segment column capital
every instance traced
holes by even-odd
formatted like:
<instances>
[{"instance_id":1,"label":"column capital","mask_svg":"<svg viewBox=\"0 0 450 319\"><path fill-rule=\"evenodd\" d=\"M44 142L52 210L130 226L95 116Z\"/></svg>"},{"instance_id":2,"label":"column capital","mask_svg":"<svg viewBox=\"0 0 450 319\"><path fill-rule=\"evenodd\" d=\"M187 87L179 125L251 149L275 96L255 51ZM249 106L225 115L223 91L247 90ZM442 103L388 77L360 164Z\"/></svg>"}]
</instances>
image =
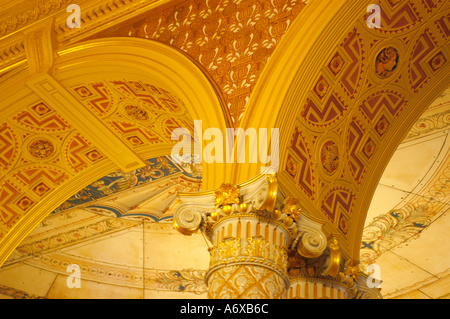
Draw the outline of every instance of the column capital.
<instances>
[{"instance_id":1,"label":"column capital","mask_svg":"<svg viewBox=\"0 0 450 319\"><path fill-rule=\"evenodd\" d=\"M276 174L261 174L253 179L238 185L223 183L217 190L195 193L178 193L177 206L173 219L174 226L181 234L192 235L200 231L204 233L209 240L213 242L212 234L214 229L227 220L238 218L242 219L247 218L268 222L286 231L287 235L286 245L291 249L295 249L304 257L312 258L320 256L326 248L327 242L326 237L322 229L322 223L314 219L301 209L301 204L298 199L290 197L284 197L279 190Z\"/></svg>"},{"instance_id":2,"label":"column capital","mask_svg":"<svg viewBox=\"0 0 450 319\"><path fill-rule=\"evenodd\" d=\"M179 193L173 220L174 226L182 234L191 235L201 231L213 245L209 248L210 264L205 279L208 286L208 297L215 298L285 298L290 284L288 270L288 250L294 250L303 256L311 258L320 256L326 248L327 241L320 222L312 219L301 209L299 200L295 198L285 198L279 190L276 174L266 175L262 174L249 181L236 185L225 183L215 190L193 194L189 193Z\"/></svg>"},{"instance_id":3,"label":"column capital","mask_svg":"<svg viewBox=\"0 0 450 319\"><path fill-rule=\"evenodd\" d=\"M344 299L381 299L380 288L370 288L375 284L371 282L372 278L361 272L358 260L348 259L344 259L341 253L337 236L331 236L328 241L327 246L322 255L316 258L309 258L302 256L295 250L288 250L288 270L290 281L290 285L288 296L290 298L321 299L319 298Z\"/></svg>"}]
</instances>

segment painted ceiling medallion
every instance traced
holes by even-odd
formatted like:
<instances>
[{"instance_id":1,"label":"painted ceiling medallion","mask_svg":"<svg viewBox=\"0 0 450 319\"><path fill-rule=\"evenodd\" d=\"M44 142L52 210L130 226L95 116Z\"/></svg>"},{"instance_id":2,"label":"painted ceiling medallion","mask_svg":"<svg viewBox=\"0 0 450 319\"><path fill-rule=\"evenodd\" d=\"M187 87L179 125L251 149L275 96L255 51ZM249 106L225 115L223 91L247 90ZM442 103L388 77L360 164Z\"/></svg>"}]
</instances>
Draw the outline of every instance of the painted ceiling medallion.
<instances>
[{"instance_id":1,"label":"painted ceiling medallion","mask_svg":"<svg viewBox=\"0 0 450 319\"><path fill-rule=\"evenodd\" d=\"M363 151L367 158L371 158L374 153L376 146L374 142L369 138L363 149Z\"/></svg>"},{"instance_id":2,"label":"painted ceiling medallion","mask_svg":"<svg viewBox=\"0 0 450 319\"><path fill-rule=\"evenodd\" d=\"M80 87L79 87L74 90L79 94L80 97L85 98L93 95L92 92L88 91L90 90L88 89L84 86Z\"/></svg>"},{"instance_id":3,"label":"painted ceiling medallion","mask_svg":"<svg viewBox=\"0 0 450 319\"><path fill-rule=\"evenodd\" d=\"M54 145L48 140L44 139L39 139L30 143L28 149L29 153L35 158L44 159L49 157L54 153L55 149Z\"/></svg>"},{"instance_id":4,"label":"painted ceiling medallion","mask_svg":"<svg viewBox=\"0 0 450 319\"><path fill-rule=\"evenodd\" d=\"M320 98L324 97L327 92L329 88L329 84L327 83L325 79L321 78L320 79L317 83L315 89L315 91Z\"/></svg>"},{"instance_id":5,"label":"painted ceiling medallion","mask_svg":"<svg viewBox=\"0 0 450 319\"><path fill-rule=\"evenodd\" d=\"M335 142L331 141L327 141L322 148L321 155L321 159L323 167L326 171L327 172L331 174L335 172L339 165L339 153L338 148Z\"/></svg>"},{"instance_id":6,"label":"painted ceiling medallion","mask_svg":"<svg viewBox=\"0 0 450 319\"><path fill-rule=\"evenodd\" d=\"M37 195L41 196L48 192L51 188L44 183L42 182L33 188L33 190Z\"/></svg>"},{"instance_id":7,"label":"painted ceiling medallion","mask_svg":"<svg viewBox=\"0 0 450 319\"><path fill-rule=\"evenodd\" d=\"M140 107L135 105L126 105L124 108L128 116L136 120L141 121L145 121L149 119L149 115L147 112L147 111Z\"/></svg>"},{"instance_id":8,"label":"painted ceiling medallion","mask_svg":"<svg viewBox=\"0 0 450 319\"><path fill-rule=\"evenodd\" d=\"M23 196L17 203L17 206L21 208L24 212L25 211L29 208L34 204L34 201L27 197L27 196Z\"/></svg>"},{"instance_id":9,"label":"painted ceiling medallion","mask_svg":"<svg viewBox=\"0 0 450 319\"><path fill-rule=\"evenodd\" d=\"M52 111L45 103L40 103L36 105L31 108L39 115L42 116Z\"/></svg>"},{"instance_id":10,"label":"painted ceiling medallion","mask_svg":"<svg viewBox=\"0 0 450 319\"><path fill-rule=\"evenodd\" d=\"M395 70L398 64L399 55L396 49L389 47L382 50L378 55L376 61L376 72L379 77L383 78L387 78L391 76Z\"/></svg>"}]
</instances>

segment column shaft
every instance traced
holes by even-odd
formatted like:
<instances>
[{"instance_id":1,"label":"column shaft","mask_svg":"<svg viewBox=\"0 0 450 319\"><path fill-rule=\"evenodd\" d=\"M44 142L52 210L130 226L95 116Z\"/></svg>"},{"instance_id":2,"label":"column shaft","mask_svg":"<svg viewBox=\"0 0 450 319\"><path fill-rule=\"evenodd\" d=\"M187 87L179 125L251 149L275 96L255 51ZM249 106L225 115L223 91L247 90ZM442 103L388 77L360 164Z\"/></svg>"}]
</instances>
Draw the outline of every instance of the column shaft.
<instances>
[{"instance_id":1,"label":"column shaft","mask_svg":"<svg viewBox=\"0 0 450 319\"><path fill-rule=\"evenodd\" d=\"M211 257L209 270L206 276L208 288L208 297L214 299L284 299L289 285L287 274L287 252L286 247L288 243L289 235L286 229L276 221L253 214L243 214L239 216L224 219L217 223L211 231L213 246L209 251Z\"/></svg>"}]
</instances>

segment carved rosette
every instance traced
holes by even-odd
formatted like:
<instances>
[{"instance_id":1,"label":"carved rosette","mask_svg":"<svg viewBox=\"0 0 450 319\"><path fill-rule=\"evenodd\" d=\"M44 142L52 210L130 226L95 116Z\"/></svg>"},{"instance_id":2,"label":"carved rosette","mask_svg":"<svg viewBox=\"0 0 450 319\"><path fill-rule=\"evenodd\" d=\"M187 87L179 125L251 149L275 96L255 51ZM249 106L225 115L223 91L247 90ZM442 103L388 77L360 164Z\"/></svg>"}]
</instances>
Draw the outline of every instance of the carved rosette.
<instances>
[{"instance_id":1,"label":"carved rosette","mask_svg":"<svg viewBox=\"0 0 450 319\"><path fill-rule=\"evenodd\" d=\"M49 157L54 153L55 149L55 148L51 141L44 139L39 139L34 141L29 144L28 149L29 153L34 157L40 159L44 159Z\"/></svg>"}]
</instances>

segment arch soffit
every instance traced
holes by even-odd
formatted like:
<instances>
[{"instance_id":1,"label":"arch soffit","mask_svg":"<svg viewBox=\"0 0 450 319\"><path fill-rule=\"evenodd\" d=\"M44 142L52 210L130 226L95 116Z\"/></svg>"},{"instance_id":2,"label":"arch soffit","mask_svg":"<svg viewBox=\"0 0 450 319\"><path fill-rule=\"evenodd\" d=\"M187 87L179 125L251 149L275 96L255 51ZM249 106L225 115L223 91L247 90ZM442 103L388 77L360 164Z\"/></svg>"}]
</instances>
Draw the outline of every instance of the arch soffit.
<instances>
[{"instance_id":1,"label":"arch soffit","mask_svg":"<svg viewBox=\"0 0 450 319\"><path fill-rule=\"evenodd\" d=\"M328 0L324 1L310 1L290 27L276 48L264 69L250 98L241 122L241 127L245 129L250 128L280 128L280 159L282 159L283 145L287 145L289 138L288 132L295 119L292 115L296 112L298 107L292 97L296 92L306 95L305 84L313 82L318 71L317 65L322 65L329 57L330 51L338 44L342 34L342 29L348 28L347 21L355 21L362 10L367 6L365 2L370 3L370 0L362 1L356 4L343 0ZM252 178L261 172L258 164L240 165L235 166L232 172L232 182L236 184ZM296 87L302 82L301 88Z\"/></svg>"},{"instance_id":2,"label":"arch soffit","mask_svg":"<svg viewBox=\"0 0 450 319\"><path fill-rule=\"evenodd\" d=\"M448 19L449 7L440 2L428 11L431 18L423 19L399 31L376 34L377 40L365 46L362 56L365 70L361 78L361 89L347 107L347 115L328 128L312 127L297 119L311 92L344 38L348 39L353 31L363 27L366 18L363 14L371 1L363 1L357 4L346 1L310 2L290 28L267 64L251 98L242 122L242 127L280 127L280 158L279 179L288 194L301 198L305 210L327 220L326 229L328 234L337 233L344 244L342 248L346 255L357 260L359 256L360 240L367 210L376 187L387 164L404 136L423 112L448 86L448 73L449 63L437 65L433 60L441 54L444 61L449 61L449 42L443 31L436 37L437 19ZM356 183L350 173L351 151L348 146L350 126L360 104L366 102L369 97L375 96L380 91L386 90L405 99L406 103L399 113L389 115L384 111L377 113L377 121L386 116L389 127L383 139L379 139L373 157L365 163L365 177ZM295 126L300 132L304 130L304 145L310 147L308 166L316 179L315 185L311 185L313 195L299 191L299 171L290 176L286 168L289 156L289 147L293 141ZM312 139L320 141L337 131L341 132L340 149L342 156L340 160L347 173L321 180L324 175L319 169L321 149ZM376 59L375 51L393 45L402 56L396 72L389 80L372 80L368 66ZM416 89L411 89L411 69L417 65L416 44L426 40L427 32L433 32L430 38L435 43L421 63L429 77ZM233 173L236 183L248 179L257 174L258 165L244 167L238 165ZM368 121L364 126L366 131L360 138L364 141L375 140L374 125L378 123ZM349 201L349 210L346 214L337 212L344 203L344 198L354 198L353 202ZM389 12L393 22L396 13L400 16L406 1ZM332 218L325 216L324 209L334 209ZM326 201L333 197L334 207L326 207ZM361 41L367 41L372 31L368 31ZM358 145L358 153L363 152L363 145ZM350 27L347 21L358 21ZM340 223L345 220L345 231ZM345 191L339 199L341 189ZM425 9L420 14L425 15Z\"/></svg>"},{"instance_id":3,"label":"arch soffit","mask_svg":"<svg viewBox=\"0 0 450 319\"><path fill-rule=\"evenodd\" d=\"M48 74L27 76L21 71L16 73L16 78L12 77L8 83L18 83L21 90L3 101L0 112L8 116L21 111L19 104L23 105L32 100L30 94L38 83L44 82L57 85L64 89L66 84L71 84L88 80L95 81L104 78L119 78L128 77L144 80L168 90L178 96L188 111L192 119L202 119L203 129L210 127L215 127L225 131L227 126L220 98L209 81L199 68L189 59L180 52L166 45L151 40L128 38L110 38L89 41L63 48L56 52L55 62ZM1 235L0 252L0 266L4 262L21 241L52 211L66 199L82 188L109 173L120 168L114 159L105 158L94 165L77 173L70 174L70 178L58 185L54 185L46 195L45 200L35 201L25 215L21 214L8 231ZM162 153L157 156L170 155L170 147L161 147L155 151ZM31 192L31 185L24 185L24 193ZM204 174L208 175L209 166L204 166ZM137 154L131 154L137 158Z\"/></svg>"}]
</instances>

